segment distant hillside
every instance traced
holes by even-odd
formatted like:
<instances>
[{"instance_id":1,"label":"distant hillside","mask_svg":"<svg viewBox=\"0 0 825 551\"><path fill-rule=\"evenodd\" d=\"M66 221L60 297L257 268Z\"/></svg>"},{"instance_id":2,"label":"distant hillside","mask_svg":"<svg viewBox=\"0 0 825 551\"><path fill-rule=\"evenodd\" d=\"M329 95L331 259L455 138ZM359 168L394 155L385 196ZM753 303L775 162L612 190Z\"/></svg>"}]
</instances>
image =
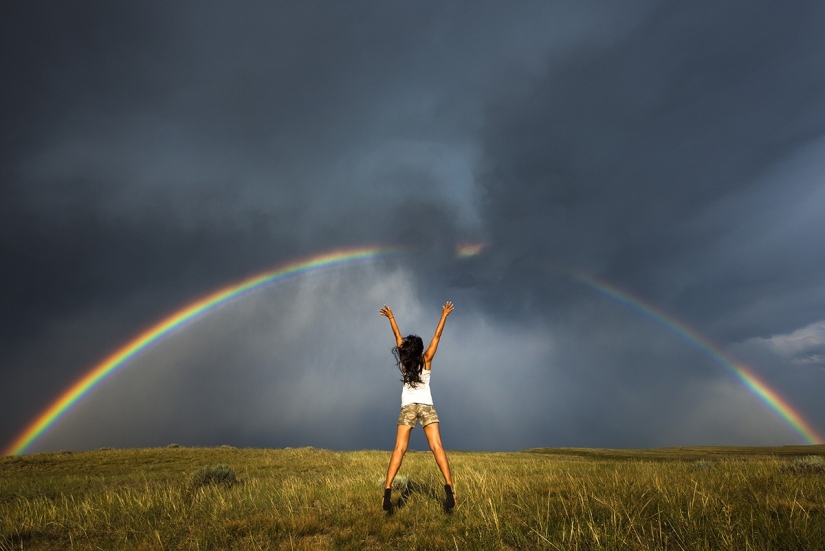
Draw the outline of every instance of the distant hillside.
<instances>
[{"instance_id":1,"label":"distant hillside","mask_svg":"<svg viewBox=\"0 0 825 551\"><path fill-rule=\"evenodd\" d=\"M765 447L728 447L710 446L674 447L643 449L612 449L590 448L538 448L525 450L526 453L532 453L562 456L570 456L606 459L680 460L692 460L720 458L725 459L755 457L802 457L810 455L818 455L825 456L825 445L799 445L797 446Z\"/></svg>"}]
</instances>

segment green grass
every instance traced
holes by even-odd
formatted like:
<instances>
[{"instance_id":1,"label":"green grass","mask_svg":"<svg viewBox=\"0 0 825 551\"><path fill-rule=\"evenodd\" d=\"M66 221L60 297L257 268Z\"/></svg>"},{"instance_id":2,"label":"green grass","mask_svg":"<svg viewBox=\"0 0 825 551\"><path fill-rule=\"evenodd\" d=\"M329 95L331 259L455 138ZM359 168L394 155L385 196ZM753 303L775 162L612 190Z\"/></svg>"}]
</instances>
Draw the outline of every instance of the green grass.
<instances>
[{"instance_id":1,"label":"green grass","mask_svg":"<svg viewBox=\"0 0 825 551\"><path fill-rule=\"evenodd\" d=\"M389 517L379 507L388 451L334 452L309 448L279 450L182 447L47 454L0 458L0 549L364 549L748 549L803 550L825 548L825 473L815 468L825 454L825 445L777 448L673 448L654 450L539 449L520 453L449 452L459 502L451 515L443 511L443 482L429 452L408 452L393 501L405 500ZM229 468L238 478L233 484L197 483L205 471L226 475Z\"/></svg>"}]
</instances>

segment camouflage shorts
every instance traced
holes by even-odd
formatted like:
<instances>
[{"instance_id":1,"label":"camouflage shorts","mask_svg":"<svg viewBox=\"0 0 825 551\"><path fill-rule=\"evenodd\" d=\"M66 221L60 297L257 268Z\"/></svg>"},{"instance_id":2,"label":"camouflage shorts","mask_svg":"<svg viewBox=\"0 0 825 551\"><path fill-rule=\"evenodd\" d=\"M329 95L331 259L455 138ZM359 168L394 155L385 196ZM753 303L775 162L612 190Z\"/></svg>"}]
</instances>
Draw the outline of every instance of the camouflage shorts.
<instances>
[{"instance_id":1,"label":"camouflage shorts","mask_svg":"<svg viewBox=\"0 0 825 551\"><path fill-rule=\"evenodd\" d=\"M426 426L430 424L439 422L439 421L434 405L415 403L402 406L399 416L397 424L406 426L415 427L417 421L421 423L422 427Z\"/></svg>"}]
</instances>

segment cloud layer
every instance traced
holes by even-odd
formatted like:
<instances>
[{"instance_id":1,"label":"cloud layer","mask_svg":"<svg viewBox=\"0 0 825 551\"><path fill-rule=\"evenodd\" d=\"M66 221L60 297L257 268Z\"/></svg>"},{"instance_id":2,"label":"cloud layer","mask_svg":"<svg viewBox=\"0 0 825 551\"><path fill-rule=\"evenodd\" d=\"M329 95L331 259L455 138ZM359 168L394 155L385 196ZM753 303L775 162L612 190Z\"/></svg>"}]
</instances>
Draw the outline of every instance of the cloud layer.
<instances>
[{"instance_id":1,"label":"cloud layer","mask_svg":"<svg viewBox=\"0 0 825 551\"><path fill-rule=\"evenodd\" d=\"M217 287L298 257L347 246L389 243L406 249L399 258L284 284L228 306L152 348L73 410L34 450L77 449L109 445L212 444L389 448L400 389L388 349L393 341L376 310L385 302L399 312L400 322L427 337L445 300L456 302L432 379L446 446L473 449L516 449L539 446L629 446L797 443L801 438L708 359L660 326L570 280L571 269L590 273L653 303L754 369L824 433L825 410L813 390L824 380L821 324L825 318L825 255L820 254L825 148L825 8L756 2L695 2L684 6L573 1L505 6L495 3L250 3L235 8L216 2L144 2L139 7L82 2L11 6L0 23L2 96L0 104L0 249L4 258L0 294L0 375L8 392L0 408L0 439L9 441L69 384L140 330ZM479 255L455 255L460 243L485 243Z\"/></svg>"}]
</instances>

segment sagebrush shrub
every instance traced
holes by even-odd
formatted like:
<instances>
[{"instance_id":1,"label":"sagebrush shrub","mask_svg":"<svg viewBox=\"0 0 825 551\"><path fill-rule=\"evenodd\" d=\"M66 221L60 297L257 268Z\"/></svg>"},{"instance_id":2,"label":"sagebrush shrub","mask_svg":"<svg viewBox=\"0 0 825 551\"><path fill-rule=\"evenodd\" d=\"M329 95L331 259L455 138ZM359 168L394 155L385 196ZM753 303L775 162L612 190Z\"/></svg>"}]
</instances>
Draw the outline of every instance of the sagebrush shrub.
<instances>
[{"instance_id":1,"label":"sagebrush shrub","mask_svg":"<svg viewBox=\"0 0 825 551\"><path fill-rule=\"evenodd\" d=\"M391 485L393 490L402 491L406 490L410 484L409 477L401 475L394 477Z\"/></svg>"},{"instance_id":2,"label":"sagebrush shrub","mask_svg":"<svg viewBox=\"0 0 825 551\"><path fill-rule=\"evenodd\" d=\"M817 455L810 455L802 458L798 458L783 466L782 469L785 472L789 472L801 474L814 473L825 473L825 458Z\"/></svg>"},{"instance_id":3,"label":"sagebrush shrub","mask_svg":"<svg viewBox=\"0 0 825 551\"><path fill-rule=\"evenodd\" d=\"M219 464L215 465L202 467L192 475L190 484L193 489L209 485L214 485L230 487L238 482L236 475L233 469L225 464Z\"/></svg>"},{"instance_id":4,"label":"sagebrush shrub","mask_svg":"<svg viewBox=\"0 0 825 551\"><path fill-rule=\"evenodd\" d=\"M703 459L695 460L692 465L692 469L696 471L705 471L710 470L713 466L711 462Z\"/></svg>"}]
</instances>

